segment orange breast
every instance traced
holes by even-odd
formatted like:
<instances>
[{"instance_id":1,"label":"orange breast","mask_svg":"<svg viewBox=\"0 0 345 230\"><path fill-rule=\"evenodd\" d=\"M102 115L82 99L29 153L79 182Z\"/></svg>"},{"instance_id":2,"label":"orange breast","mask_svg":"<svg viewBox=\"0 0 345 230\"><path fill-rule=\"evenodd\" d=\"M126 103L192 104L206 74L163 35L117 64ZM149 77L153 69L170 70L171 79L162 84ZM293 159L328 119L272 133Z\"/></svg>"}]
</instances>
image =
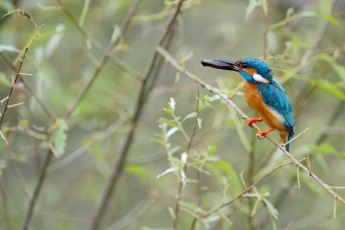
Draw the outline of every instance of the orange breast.
<instances>
[{"instance_id":1,"label":"orange breast","mask_svg":"<svg viewBox=\"0 0 345 230\"><path fill-rule=\"evenodd\" d=\"M280 131L285 133L286 129L284 125L282 120L283 118L276 112L270 108L264 103L260 93L256 84L251 84L247 82L245 82L244 87L244 92L246 100L248 104L264 121L267 125Z\"/></svg>"}]
</instances>

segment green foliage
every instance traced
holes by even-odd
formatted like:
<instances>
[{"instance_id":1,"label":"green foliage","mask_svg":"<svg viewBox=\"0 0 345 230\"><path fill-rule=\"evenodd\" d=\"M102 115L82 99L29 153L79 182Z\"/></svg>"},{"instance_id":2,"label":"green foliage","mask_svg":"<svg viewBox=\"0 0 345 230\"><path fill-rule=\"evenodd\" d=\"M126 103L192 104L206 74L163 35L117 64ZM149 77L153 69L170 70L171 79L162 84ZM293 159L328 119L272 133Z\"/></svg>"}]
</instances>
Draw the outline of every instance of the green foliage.
<instances>
[{"instance_id":1,"label":"green foliage","mask_svg":"<svg viewBox=\"0 0 345 230\"><path fill-rule=\"evenodd\" d=\"M338 229L345 225L343 205L337 201L335 207L330 194L300 169L296 172L296 167L267 140L256 140L255 133L235 111L226 105L220 97L202 87L201 82L206 82L226 94L250 117L256 117L243 100L243 80L234 73L203 68L199 61L205 58L236 59L251 57L264 59L272 68L274 77L282 84L292 103L297 121L296 135L312 127L293 141L292 154L339 194L343 195L345 169L342 165L345 157L344 126L345 75L343 34L345 23L340 1L319 0L315 1L220 0L216 1L185 0L175 22L166 32L169 20L178 6L179 0L151 1L90 1L67 1L45 2L0 0L0 99L2 123L0 129L0 182L0 229L22 229L26 218L30 219L27 229L90 229L102 198L108 196L106 212L102 214L99 229L290 229L313 229L317 228ZM167 59L151 63L152 56L161 58L156 46L163 47L182 68L178 72ZM149 69L158 79L143 79ZM187 72L200 81L194 82L184 77ZM114 182L113 191L106 185L108 181ZM144 88L145 96L139 97L143 85L150 86ZM272 132L271 137L278 140L277 132ZM266 129L266 125L261 123L259 128ZM306 163L305 156L310 156L310 161ZM158 44L164 34L166 39Z\"/></svg>"},{"instance_id":2,"label":"green foliage","mask_svg":"<svg viewBox=\"0 0 345 230\"><path fill-rule=\"evenodd\" d=\"M65 152L65 148L66 144L67 136L66 132L68 129L67 123L62 119L57 119L54 125L50 128L49 133L50 133L52 145L51 146L56 157L60 157Z\"/></svg>"}]
</instances>

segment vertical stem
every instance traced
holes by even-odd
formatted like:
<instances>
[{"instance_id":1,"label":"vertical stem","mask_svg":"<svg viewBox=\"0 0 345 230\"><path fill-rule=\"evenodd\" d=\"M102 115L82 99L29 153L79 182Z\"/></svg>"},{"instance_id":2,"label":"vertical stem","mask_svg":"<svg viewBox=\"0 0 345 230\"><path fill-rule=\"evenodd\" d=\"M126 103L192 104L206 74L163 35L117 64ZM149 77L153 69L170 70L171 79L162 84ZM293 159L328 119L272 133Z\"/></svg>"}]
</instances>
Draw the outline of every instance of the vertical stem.
<instances>
[{"instance_id":1,"label":"vertical stem","mask_svg":"<svg viewBox=\"0 0 345 230\"><path fill-rule=\"evenodd\" d=\"M29 207L26 214L25 220L23 225L22 230L27 230L29 229L29 225L32 219L32 217L34 213L34 209L39 196L45 179L47 173L47 169L52 158L53 154L51 151L52 150L49 150L46 157L43 167L42 167L40 175L38 181L36 185L31 199L30 198Z\"/></svg>"},{"instance_id":2,"label":"vertical stem","mask_svg":"<svg viewBox=\"0 0 345 230\"><path fill-rule=\"evenodd\" d=\"M8 202L8 198L6 189L4 185L5 184L4 181L5 179L7 182L7 178L4 178L4 175L2 175L2 181L0 185L1 193L3 204L3 220L7 229L11 230L12 229L11 220L8 214L9 214Z\"/></svg>"},{"instance_id":3,"label":"vertical stem","mask_svg":"<svg viewBox=\"0 0 345 230\"><path fill-rule=\"evenodd\" d=\"M255 151L256 137L254 134L252 135L251 148L249 152L248 172L248 176L247 181L248 179L248 184L253 184L254 180L253 182L255 171ZM248 229L250 230L254 230L255 225L254 224L254 216L251 214L253 214L254 204L255 204L254 199L250 198L248 198L248 207L249 205L248 211L249 209L248 218ZM257 131L255 130L253 130L253 133Z\"/></svg>"},{"instance_id":4,"label":"vertical stem","mask_svg":"<svg viewBox=\"0 0 345 230\"><path fill-rule=\"evenodd\" d=\"M160 69L162 64L162 58L158 54L156 50L152 57L147 71L145 77L141 86L140 92L138 96L134 114L132 122L131 129L127 136L123 146L120 151L119 156L113 167L110 178L107 182L100 201L94 215L90 228L91 230L95 230L99 229L100 224L103 217L107 209L107 205L112 198L113 192L116 188L117 182L120 177L124 167L126 157L127 157L130 148L137 128L137 124L141 116L142 110L150 92L154 86L156 80ZM169 44L169 36L171 33L172 28L179 14L184 0L180 0L177 5L173 14L169 20L161 37L158 43L158 46L165 45Z\"/></svg>"}]
</instances>

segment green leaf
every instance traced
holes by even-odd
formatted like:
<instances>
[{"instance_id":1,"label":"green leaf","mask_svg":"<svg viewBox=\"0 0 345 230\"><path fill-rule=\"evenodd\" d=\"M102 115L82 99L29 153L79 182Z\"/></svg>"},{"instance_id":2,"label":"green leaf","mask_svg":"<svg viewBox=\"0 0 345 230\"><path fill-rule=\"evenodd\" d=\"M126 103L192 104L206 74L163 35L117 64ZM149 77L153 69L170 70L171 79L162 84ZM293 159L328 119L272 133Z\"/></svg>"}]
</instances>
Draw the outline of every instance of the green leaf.
<instances>
[{"instance_id":1,"label":"green leaf","mask_svg":"<svg viewBox=\"0 0 345 230\"><path fill-rule=\"evenodd\" d=\"M167 139L168 138L174 134L175 132L179 130L177 127L175 127L171 128L166 134Z\"/></svg>"},{"instance_id":2,"label":"green leaf","mask_svg":"<svg viewBox=\"0 0 345 230\"><path fill-rule=\"evenodd\" d=\"M209 147L208 145L208 155L210 156L214 156L218 151L218 147L214 145L210 145Z\"/></svg>"},{"instance_id":3,"label":"green leaf","mask_svg":"<svg viewBox=\"0 0 345 230\"><path fill-rule=\"evenodd\" d=\"M319 17L324 19L330 23L334 24L335 26L340 27L340 22L334 17L330 15L324 15L320 14Z\"/></svg>"},{"instance_id":4,"label":"green leaf","mask_svg":"<svg viewBox=\"0 0 345 230\"><path fill-rule=\"evenodd\" d=\"M174 98L171 97L168 106L169 104L169 108L171 108L174 112L176 107L176 103L174 99Z\"/></svg>"},{"instance_id":5,"label":"green leaf","mask_svg":"<svg viewBox=\"0 0 345 230\"><path fill-rule=\"evenodd\" d=\"M194 118L198 115L197 114L196 112L193 112L185 116L182 120L182 122L183 122L188 119L193 118Z\"/></svg>"},{"instance_id":6,"label":"green leaf","mask_svg":"<svg viewBox=\"0 0 345 230\"><path fill-rule=\"evenodd\" d=\"M249 19L247 18L251 15L249 14L252 14L256 7L260 5L259 1L257 0L249 0L249 3L246 9L245 19Z\"/></svg>"},{"instance_id":7,"label":"green leaf","mask_svg":"<svg viewBox=\"0 0 345 230\"><path fill-rule=\"evenodd\" d=\"M314 59L317 60L324 61L330 64L332 64L333 69L341 79L345 81L345 67L341 65L338 64L334 59L334 58L329 55L325 53L321 53L321 54L315 56Z\"/></svg>"},{"instance_id":8,"label":"green leaf","mask_svg":"<svg viewBox=\"0 0 345 230\"><path fill-rule=\"evenodd\" d=\"M53 151L56 156L56 157L60 157L64 152L67 138L66 132L68 128L67 123L62 119L57 119L56 123L54 125L53 138L53 142L55 151Z\"/></svg>"},{"instance_id":9,"label":"green leaf","mask_svg":"<svg viewBox=\"0 0 345 230\"><path fill-rule=\"evenodd\" d=\"M264 198L263 199L263 200L266 205L267 209L268 209L270 214L274 219L278 220L278 215L279 215L278 211L268 199Z\"/></svg>"},{"instance_id":10,"label":"green leaf","mask_svg":"<svg viewBox=\"0 0 345 230\"><path fill-rule=\"evenodd\" d=\"M193 203L185 202L180 200L179 203L181 206L182 207L186 208L196 213L202 211L201 207Z\"/></svg>"},{"instance_id":11,"label":"green leaf","mask_svg":"<svg viewBox=\"0 0 345 230\"><path fill-rule=\"evenodd\" d=\"M201 129L202 127L202 120L203 122L202 118L197 118L197 120L198 128Z\"/></svg>"},{"instance_id":12,"label":"green leaf","mask_svg":"<svg viewBox=\"0 0 345 230\"><path fill-rule=\"evenodd\" d=\"M0 53L3 52L11 52L20 53L21 51L21 50L13 46L9 45L0 45Z\"/></svg>"},{"instance_id":13,"label":"green leaf","mask_svg":"<svg viewBox=\"0 0 345 230\"><path fill-rule=\"evenodd\" d=\"M217 168L225 172L230 180L234 186L234 195L237 195L240 191L241 186L240 185L238 177L236 172L230 163L222 160L219 160L218 163Z\"/></svg>"},{"instance_id":14,"label":"green leaf","mask_svg":"<svg viewBox=\"0 0 345 230\"><path fill-rule=\"evenodd\" d=\"M4 10L5 11L9 11L14 10L14 7L12 3L10 2L12 1L5 0L1 0L0 3L0 8Z\"/></svg>"},{"instance_id":15,"label":"green leaf","mask_svg":"<svg viewBox=\"0 0 345 230\"><path fill-rule=\"evenodd\" d=\"M19 124L22 128L27 128L29 124L29 121L26 119L24 119L20 121Z\"/></svg>"},{"instance_id":16,"label":"green leaf","mask_svg":"<svg viewBox=\"0 0 345 230\"><path fill-rule=\"evenodd\" d=\"M6 78L5 73L4 75L1 71L0 73L0 84L6 86L11 87L12 85L12 83Z\"/></svg>"},{"instance_id":17,"label":"green leaf","mask_svg":"<svg viewBox=\"0 0 345 230\"><path fill-rule=\"evenodd\" d=\"M332 95L337 97L342 100L345 100L345 93L339 89L333 84L326 80L321 80L317 81L314 81L316 85L325 91Z\"/></svg>"},{"instance_id":18,"label":"green leaf","mask_svg":"<svg viewBox=\"0 0 345 230\"><path fill-rule=\"evenodd\" d=\"M179 168L175 166L174 166L172 167L171 167L167 169L162 173L157 176L156 178L158 179L163 176L165 175L176 171L180 169Z\"/></svg>"},{"instance_id":19,"label":"green leaf","mask_svg":"<svg viewBox=\"0 0 345 230\"><path fill-rule=\"evenodd\" d=\"M134 164L125 164L125 170L130 173L136 176L140 177L146 181L148 180L152 180L153 179L151 174L147 169L140 165Z\"/></svg>"},{"instance_id":20,"label":"green leaf","mask_svg":"<svg viewBox=\"0 0 345 230\"><path fill-rule=\"evenodd\" d=\"M313 146L313 152L319 152L325 155L329 155L336 154L337 152L337 151L334 147L327 143L322 143L324 144L321 144L317 146Z\"/></svg>"}]
</instances>

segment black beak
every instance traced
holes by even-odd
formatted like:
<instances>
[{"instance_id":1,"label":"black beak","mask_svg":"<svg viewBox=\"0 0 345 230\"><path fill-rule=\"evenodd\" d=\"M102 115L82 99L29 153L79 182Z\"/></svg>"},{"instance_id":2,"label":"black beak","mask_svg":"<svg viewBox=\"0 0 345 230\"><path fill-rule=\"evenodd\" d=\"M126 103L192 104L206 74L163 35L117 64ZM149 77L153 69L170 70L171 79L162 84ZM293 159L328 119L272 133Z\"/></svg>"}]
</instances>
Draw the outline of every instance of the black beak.
<instances>
[{"instance_id":1,"label":"black beak","mask_svg":"<svg viewBox=\"0 0 345 230\"><path fill-rule=\"evenodd\" d=\"M236 61L228 60L219 60L205 59L201 61L201 64L204 66L208 66L213 68L222 69L226 70L237 71L237 72L241 70L241 68L237 63L236 65Z\"/></svg>"}]
</instances>

